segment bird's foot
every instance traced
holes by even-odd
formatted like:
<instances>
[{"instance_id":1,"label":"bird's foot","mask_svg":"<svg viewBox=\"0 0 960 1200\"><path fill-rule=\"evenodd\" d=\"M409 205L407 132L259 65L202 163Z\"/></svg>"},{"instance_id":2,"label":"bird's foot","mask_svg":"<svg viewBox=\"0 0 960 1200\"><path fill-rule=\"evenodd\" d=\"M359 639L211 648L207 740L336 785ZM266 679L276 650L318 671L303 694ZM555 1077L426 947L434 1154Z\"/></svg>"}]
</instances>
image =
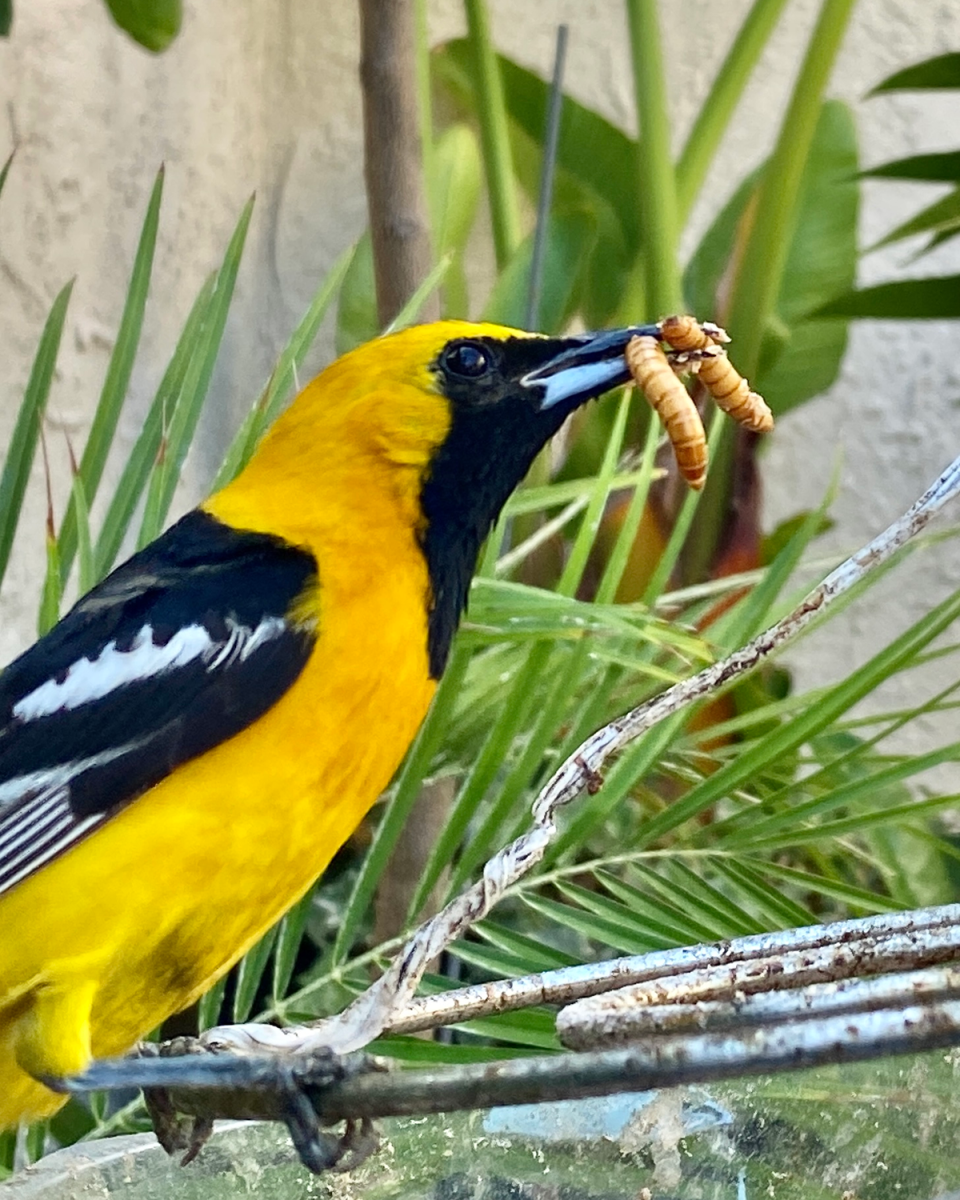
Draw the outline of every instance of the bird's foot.
<instances>
[{"instance_id":1,"label":"bird's foot","mask_svg":"<svg viewBox=\"0 0 960 1200\"><path fill-rule=\"evenodd\" d=\"M311 1096L327 1087L358 1073L378 1068L375 1062L360 1056L343 1057L323 1047L302 1053L276 1052L272 1055L251 1055L237 1052L236 1048L193 1038L179 1038L160 1045L146 1044L137 1051L142 1057L180 1058L200 1055L204 1061L194 1064L203 1075L205 1063L216 1070L214 1087L229 1093L235 1087L261 1093L273 1093L276 1099L275 1117L284 1121L301 1162L313 1173L353 1170L375 1151L380 1141L370 1118L348 1119L342 1136L323 1129ZM170 1090L195 1087L199 1084L196 1068L179 1084L143 1088L144 1099L158 1140L169 1155L182 1154L181 1163L185 1165L194 1159L213 1132L213 1120L203 1117L187 1117L178 1112Z\"/></svg>"},{"instance_id":2,"label":"bird's foot","mask_svg":"<svg viewBox=\"0 0 960 1200\"><path fill-rule=\"evenodd\" d=\"M143 1098L158 1141L168 1155L181 1154L180 1165L185 1166L195 1159L213 1132L213 1120L206 1117L193 1117L179 1114L166 1087L142 1088ZM205 1049L197 1039L181 1037L159 1045L152 1043L141 1043L135 1052L138 1057L174 1057L201 1052Z\"/></svg>"},{"instance_id":3,"label":"bird's foot","mask_svg":"<svg viewBox=\"0 0 960 1200\"><path fill-rule=\"evenodd\" d=\"M323 1130L310 1096L310 1092L363 1070L377 1069L368 1063L358 1067L333 1054L314 1053L305 1056L302 1062L290 1061L287 1065L281 1087L281 1113L301 1162L315 1175L331 1170L344 1173L359 1166L379 1148L379 1135L373 1122L367 1117L346 1120L343 1134L339 1136Z\"/></svg>"}]
</instances>

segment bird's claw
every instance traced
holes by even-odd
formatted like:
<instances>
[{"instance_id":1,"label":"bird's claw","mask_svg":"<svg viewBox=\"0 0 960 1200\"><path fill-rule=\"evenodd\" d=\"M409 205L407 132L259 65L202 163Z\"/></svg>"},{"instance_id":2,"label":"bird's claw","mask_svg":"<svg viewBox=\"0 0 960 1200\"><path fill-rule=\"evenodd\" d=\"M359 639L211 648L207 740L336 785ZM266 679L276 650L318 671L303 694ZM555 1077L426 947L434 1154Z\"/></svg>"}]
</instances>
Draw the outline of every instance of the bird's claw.
<instances>
[{"instance_id":1,"label":"bird's claw","mask_svg":"<svg viewBox=\"0 0 960 1200\"><path fill-rule=\"evenodd\" d=\"M181 1154L180 1163L184 1167L195 1159L213 1133L213 1120L206 1117L190 1117L179 1114L172 1101L169 1090L164 1087L142 1088L143 1099L158 1142L169 1156ZM181 1037L159 1045L141 1042L136 1051L137 1057L169 1057L201 1052L204 1048L197 1039Z\"/></svg>"},{"instance_id":2,"label":"bird's claw","mask_svg":"<svg viewBox=\"0 0 960 1200\"><path fill-rule=\"evenodd\" d=\"M379 1146L379 1137L370 1118L348 1119L340 1136L323 1130L310 1094L358 1072L382 1069L376 1061L366 1058L346 1059L323 1047L304 1054L277 1055L266 1076L261 1076L259 1084L275 1091L279 1101L278 1116L286 1125L301 1162L313 1173L352 1170L366 1160ZM169 1155L182 1153L181 1164L185 1165L195 1158L213 1132L213 1122L210 1118L188 1117L178 1114L168 1087L145 1087L143 1095L158 1141ZM196 1054L223 1054L222 1050L196 1038L178 1038L160 1045L146 1044L137 1049L140 1057L177 1057ZM239 1074L246 1074L252 1059L236 1054L235 1061ZM218 1082L229 1087L229 1081L223 1077Z\"/></svg>"},{"instance_id":3,"label":"bird's claw","mask_svg":"<svg viewBox=\"0 0 960 1200\"><path fill-rule=\"evenodd\" d=\"M321 1059L303 1068L292 1065L282 1086L282 1115L302 1164L315 1175L330 1171L345 1172L360 1166L379 1147L379 1136L373 1123L368 1117L346 1120L343 1135L337 1136L323 1130L308 1092L324 1082L332 1082L346 1073L342 1064L333 1059L328 1063Z\"/></svg>"},{"instance_id":4,"label":"bird's claw","mask_svg":"<svg viewBox=\"0 0 960 1200\"><path fill-rule=\"evenodd\" d=\"M343 1155L334 1168L340 1172L345 1172L357 1168L379 1149L380 1141L379 1133L373 1121L368 1116L358 1119L348 1120L343 1134L340 1140Z\"/></svg>"}]
</instances>

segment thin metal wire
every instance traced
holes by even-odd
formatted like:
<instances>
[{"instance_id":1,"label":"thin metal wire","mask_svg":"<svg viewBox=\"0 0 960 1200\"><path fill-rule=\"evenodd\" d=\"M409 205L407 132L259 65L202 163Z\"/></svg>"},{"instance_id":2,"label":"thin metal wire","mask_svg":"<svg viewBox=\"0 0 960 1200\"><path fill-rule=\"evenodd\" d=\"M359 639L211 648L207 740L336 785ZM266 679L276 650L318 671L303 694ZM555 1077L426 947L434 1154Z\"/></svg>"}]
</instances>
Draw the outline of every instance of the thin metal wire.
<instances>
[{"instance_id":1,"label":"thin metal wire","mask_svg":"<svg viewBox=\"0 0 960 1200\"><path fill-rule=\"evenodd\" d=\"M341 1013L306 1026L281 1031L266 1025L225 1026L207 1030L202 1039L211 1048L255 1052L268 1050L309 1052L323 1048L345 1054L363 1047L382 1033L398 1012L412 1000L428 963L488 912L506 892L536 867L558 834L558 811L586 791L595 791L602 783L601 771L610 758L659 722L747 673L821 617L834 601L886 562L960 491L960 460L959 456L906 512L858 552L839 565L787 615L741 649L599 729L565 760L537 796L532 807L533 826L487 861L482 877L416 930L383 975Z\"/></svg>"},{"instance_id":2,"label":"thin metal wire","mask_svg":"<svg viewBox=\"0 0 960 1200\"><path fill-rule=\"evenodd\" d=\"M558 28L544 144L544 151L530 271L526 319L526 329L536 330L539 326L544 261L553 191L563 94L562 90L568 37L568 26L562 23Z\"/></svg>"},{"instance_id":3,"label":"thin metal wire","mask_svg":"<svg viewBox=\"0 0 960 1200\"><path fill-rule=\"evenodd\" d=\"M868 1012L883 1008L903 1008L943 1000L960 1000L960 963L863 979L855 977L782 990L754 992L729 1000L677 1000L656 1005L628 1005L626 996L617 991L602 998L608 1002L606 1027L600 1032L594 1019L587 1023L572 1012L576 1005L564 1011L564 1043L576 1049L596 1048L637 1040L664 1033L715 1031L722 1028L745 1028L793 1019L818 1019L843 1013Z\"/></svg>"},{"instance_id":4,"label":"thin metal wire","mask_svg":"<svg viewBox=\"0 0 960 1200\"><path fill-rule=\"evenodd\" d=\"M570 1005L575 1001L634 984L685 976L696 971L758 960L780 960L785 956L874 940L880 944L902 934L918 938L930 933L949 943L960 924L960 903L746 936L717 943L697 945L542 972L510 980L499 980L414 999L393 1015L384 1031L390 1034L409 1033L535 1005L548 1004ZM918 966L919 962L911 961L903 965Z\"/></svg>"},{"instance_id":5,"label":"thin metal wire","mask_svg":"<svg viewBox=\"0 0 960 1200\"><path fill-rule=\"evenodd\" d=\"M828 604L893 555L960 487L959 457L903 517L830 574L790 615L738 652L598 731L556 773L534 802L534 827L487 862L482 879L414 933L383 977L342 1013L312 1026L287 1031L259 1025L220 1028L205 1035L208 1054L96 1063L84 1076L65 1085L73 1092L126 1086L175 1087L178 1108L206 1120L217 1115L289 1119L290 1088L305 1087L322 1120L443 1111L667 1086L960 1044L959 970L918 974L916 968L960 959L960 905L892 914L658 953L505 981L425 1000L412 999L426 964L461 934L536 864L556 833L556 810L595 784L607 757L653 724L753 667L821 614ZM473 1066L378 1074L357 1073L363 1057L346 1054L389 1028L399 1032L546 1001L572 1004L559 1014L558 1030L567 1041L643 1037L644 1044ZM667 998L673 1013L642 1023L637 1006ZM896 971L907 966L912 973L841 983L838 978ZM658 1019L670 1032L649 1036ZM712 1013L719 1027L701 1029ZM779 988L780 995L747 995Z\"/></svg>"},{"instance_id":6,"label":"thin metal wire","mask_svg":"<svg viewBox=\"0 0 960 1200\"><path fill-rule=\"evenodd\" d=\"M734 1026L752 1026L765 1020L821 1017L833 1011L865 1012L899 996L901 1003L923 1005L945 998L960 1000L960 972L926 976L907 969L960 961L960 924L941 929L913 931L841 943L828 941L815 949L796 950L783 955L726 962L679 975L663 976L572 1003L558 1014L557 1031L563 1044L575 1049L591 1049L630 1041L661 1029L703 1031Z\"/></svg>"},{"instance_id":7,"label":"thin metal wire","mask_svg":"<svg viewBox=\"0 0 960 1200\"><path fill-rule=\"evenodd\" d=\"M330 1058L317 1055L189 1055L181 1058L129 1059L96 1063L85 1075L68 1083L71 1092L146 1085L173 1089L177 1110L203 1118L285 1119L283 1100L294 1082L308 1093L321 1122L441 1112L582 1097L681 1085L953 1046L960 1042L960 1001L948 1001L760 1026L743 1031L661 1036L629 1048L532 1057L492 1063L381 1073L360 1071L357 1055L343 1079L332 1083Z\"/></svg>"}]
</instances>

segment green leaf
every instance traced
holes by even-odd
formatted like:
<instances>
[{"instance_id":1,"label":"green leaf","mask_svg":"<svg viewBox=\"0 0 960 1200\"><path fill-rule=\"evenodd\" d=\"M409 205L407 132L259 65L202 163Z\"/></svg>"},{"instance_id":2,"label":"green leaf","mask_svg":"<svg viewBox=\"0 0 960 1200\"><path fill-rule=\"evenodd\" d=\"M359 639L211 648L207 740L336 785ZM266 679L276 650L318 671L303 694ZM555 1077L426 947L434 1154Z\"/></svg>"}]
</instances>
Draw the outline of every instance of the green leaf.
<instances>
[{"instance_id":1,"label":"green leaf","mask_svg":"<svg viewBox=\"0 0 960 1200\"><path fill-rule=\"evenodd\" d=\"M274 925L243 957L237 967L235 992L233 1006L233 1021L243 1022L250 1016L259 988L271 956L278 933L278 925Z\"/></svg>"},{"instance_id":2,"label":"green leaf","mask_svg":"<svg viewBox=\"0 0 960 1200\"><path fill-rule=\"evenodd\" d=\"M13 13L12 8L12 0L0 0L0 36L5 37L9 36L12 20Z\"/></svg>"},{"instance_id":3,"label":"green leaf","mask_svg":"<svg viewBox=\"0 0 960 1200\"><path fill-rule=\"evenodd\" d=\"M784 895L781 888L770 885L762 878L761 871L733 858L720 858L714 861L714 867L720 875L726 878L729 884L748 900L767 928L787 928L815 924L817 919L813 912Z\"/></svg>"},{"instance_id":4,"label":"green leaf","mask_svg":"<svg viewBox=\"0 0 960 1200\"><path fill-rule=\"evenodd\" d=\"M923 754L915 754L898 759L888 766L876 766L864 776L793 805L789 810L770 817L752 820L747 829L727 840L738 845L750 845L771 840L792 829L799 828L813 817L819 817L838 808L847 808L864 801L872 809L878 808L884 790L923 771L944 763L956 763L960 758L960 742L955 742Z\"/></svg>"},{"instance_id":5,"label":"green leaf","mask_svg":"<svg viewBox=\"0 0 960 1200\"><path fill-rule=\"evenodd\" d=\"M676 190L681 223L685 223L689 211L700 192L709 167L713 161L744 90L753 78L756 65L785 7L785 0L754 0L726 56L719 67L707 95L700 105L693 126L676 164Z\"/></svg>"},{"instance_id":6,"label":"green leaf","mask_svg":"<svg viewBox=\"0 0 960 1200\"><path fill-rule=\"evenodd\" d=\"M896 901L880 893L866 891L841 879L832 879L792 867L769 861L755 861L754 866L768 876L780 879L798 889L833 899L867 913L879 913L896 911L899 906Z\"/></svg>"},{"instance_id":7,"label":"green leaf","mask_svg":"<svg viewBox=\"0 0 960 1200\"><path fill-rule=\"evenodd\" d=\"M368 229L358 240L340 289L335 340L336 353L341 355L368 341L375 339L383 332L391 332L415 321L423 304L432 291L442 282L451 265L453 255L449 254L436 263L385 331L381 331L377 308L372 245Z\"/></svg>"},{"instance_id":8,"label":"green leaf","mask_svg":"<svg viewBox=\"0 0 960 1200\"><path fill-rule=\"evenodd\" d=\"M734 937L762 931L763 927L757 919L726 892L715 886L706 878L702 866L697 862L697 870L691 869L679 856L665 864L664 877L657 876L652 869L644 869L641 863L631 869L650 881L651 885L686 902L689 911L696 913L699 919L710 918L716 925L717 937Z\"/></svg>"},{"instance_id":9,"label":"green leaf","mask_svg":"<svg viewBox=\"0 0 960 1200\"><path fill-rule=\"evenodd\" d=\"M530 908L564 928L612 950L617 954L633 955L676 946L678 942L673 938L649 932L634 922L628 921L624 910L614 910L612 914L603 913L590 908L585 909L570 903L563 903L529 891L523 891L520 896ZM568 885L570 896L584 897L584 890Z\"/></svg>"},{"instance_id":10,"label":"green leaf","mask_svg":"<svg viewBox=\"0 0 960 1200\"><path fill-rule=\"evenodd\" d=\"M595 223L589 213L577 213L554 217L549 221L544 256L539 326L545 332L560 331L576 307L580 280L587 258L596 238ZM533 241L532 233L521 244L517 252L497 280L485 307L483 319L521 329L525 324Z\"/></svg>"},{"instance_id":11,"label":"green leaf","mask_svg":"<svg viewBox=\"0 0 960 1200\"><path fill-rule=\"evenodd\" d=\"M636 143L621 130L596 113L564 95L562 102L553 205L554 216L572 212L590 213L596 233L579 288L579 300L588 321L596 326L613 317L623 302L629 270L639 250L640 234L634 170ZM498 59L509 117L514 166L524 190L535 203L539 190L545 125L550 86L539 76L504 57ZM463 110L479 118L470 49L466 39L449 43L435 51L431 59L434 78Z\"/></svg>"},{"instance_id":12,"label":"green leaf","mask_svg":"<svg viewBox=\"0 0 960 1200\"><path fill-rule=\"evenodd\" d=\"M645 823L638 839L640 847L649 845L720 800L735 793L737 789L799 747L899 670L955 619L960 611L960 593L946 599L840 683L820 693L817 703L747 746L737 757L697 784L681 799ZM620 762L629 757L629 749Z\"/></svg>"},{"instance_id":13,"label":"green leaf","mask_svg":"<svg viewBox=\"0 0 960 1200\"><path fill-rule=\"evenodd\" d=\"M926 815L954 807L960 798L960 794L952 793L945 795L938 794L922 800L910 800L903 804L854 814L808 827L796 828L766 842L751 843L751 850L763 849L769 852L776 852L787 847L795 847L811 842L823 842L850 835L865 835L877 826L915 824Z\"/></svg>"},{"instance_id":14,"label":"green leaf","mask_svg":"<svg viewBox=\"0 0 960 1200\"><path fill-rule=\"evenodd\" d=\"M684 273L683 288L687 306L702 319L720 317L719 298L722 280L729 269L730 262L748 206L752 207L762 174L762 168L758 168L743 179L711 224L691 256Z\"/></svg>"},{"instance_id":15,"label":"green leaf","mask_svg":"<svg viewBox=\"0 0 960 1200\"><path fill-rule=\"evenodd\" d=\"M932 204L910 219L898 226L868 249L874 250L909 237L924 233L955 236L960 230L960 186L953 191Z\"/></svg>"},{"instance_id":16,"label":"green leaf","mask_svg":"<svg viewBox=\"0 0 960 1200\"><path fill-rule=\"evenodd\" d=\"M166 519L183 464L192 441L206 396L221 342L254 203L252 196L245 205L227 248L221 267L217 275L206 320L184 376L182 388L161 445L161 455L150 482L138 546L142 546L158 535Z\"/></svg>"},{"instance_id":17,"label":"green leaf","mask_svg":"<svg viewBox=\"0 0 960 1200\"><path fill-rule=\"evenodd\" d=\"M379 335L380 330L377 308L372 245L368 229L360 237L340 290L335 335L336 354L341 355Z\"/></svg>"},{"instance_id":18,"label":"green leaf","mask_svg":"<svg viewBox=\"0 0 960 1200\"><path fill-rule=\"evenodd\" d=\"M634 185L635 140L597 113L565 95L562 101L557 157L558 173L569 176L610 209L622 226L628 252L635 253L640 241L639 216ZM497 56L509 116L515 127L540 148L545 131L550 85L536 74L504 56ZM449 42L434 52L431 63L435 76L468 111L476 112L476 98L473 90L469 43L466 38ZM532 199L539 193L540 162L518 156L515 151L515 165L522 184Z\"/></svg>"},{"instance_id":19,"label":"green leaf","mask_svg":"<svg viewBox=\"0 0 960 1200\"><path fill-rule=\"evenodd\" d=\"M85 594L96 582L91 536L89 507L82 477L79 471L75 469L72 471L71 502L74 511L78 553L78 590L81 595ZM65 575L62 560L62 530L58 542L60 560L61 582Z\"/></svg>"},{"instance_id":20,"label":"green leaf","mask_svg":"<svg viewBox=\"0 0 960 1200\"><path fill-rule=\"evenodd\" d=\"M11 153L0 169L0 192L1 194L5 183L14 158L14 152ZM0 0L1 4L4 0Z\"/></svg>"},{"instance_id":21,"label":"green leaf","mask_svg":"<svg viewBox=\"0 0 960 1200\"><path fill-rule=\"evenodd\" d=\"M201 1032L218 1024L228 977L224 974L199 1001L197 1012L198 1027Z\"/></svg>"},{"instance_id":22,"label":"green leaf","mask_svg":"<svg viewBox=\"0 0 960 1200\"><path fill-rule=\"evenodd\" d=\"M325 277L302 318L281 352L267 384L231 442L212 486L214 492L233 479L250 459L265 431L277 417L291 389L297 383L297 370L310 350L331 303L341 287L356 249L351 246L338 258Z\"/></svg>"},{"instance_id":23,"label":"green leaf","mask_svg":"<svg viewBox=\"0 0 960 1200\"><path fill-rule=\"evenodd\" d=\"M814 315L820 317L872 318L905 320L916 319L960 319L960 275L892 282L844 293L820 307Z\"/></svg>"},{"instance_id":24,"label":"green leaf","mask_svg":"<svg viewBox=\"0 0 960 1200\"><path fill-rule=\"evenodd\" d=\"M500 952L526 962L534 961L539 964L535 969L540 970L557 969L562 967L576 965L577 959L544 942L541 937L528 936L497 921L487 920L478 922L473 928L473 933L486 941ZM476 944L472 942L472 947L476 951ZM464 943L457 943L458 947L462 947Z\"/></svg>"},{"instance_id":25,"label":"green leaf","mask_svg":"<svg viewBox=\"0 0 960 1200\"><path fill-rule=\"evenodd\" d=\"M953 227L948 227L933 234L925 245L920 248L915 254L914 259L918 258L929 253L942 244L950 240L957 235L957 229Z\"/></svg>"},{"instance_id":26,"label":"green leaf","mask_svg":"<svg viewBox=\"0 0 960 1200\"><path fill-rule=\"evenodd\" d=\"M161 167L154 184L144 220L120 324L98 403L81 459L78 477L84 499L89 507L96 496L131 377L141 333L154 256L165 170ZM60 552L62 583L66 582L78 544L76 499L72 494L60 531Z\"/></svg>"},{"instance_id":27,"label":"green leaf","mask_svg":"<svg viewBox=\"0 0 960 1200\"><path fill-rule=\"evenodd\" d=\"M487 196L497 270L501 269L515 251L521 236L521 217L512 160L501 66L494 48L486 0L463 0L468 30L469 64L476 89L477 109L485 171Z\"/></svg>"},{"instance_id":28,"label":"green leaf","mask_svg":"<svg viewBox=\"0 0 960 1200\"><path fill-rule=\"evenodd\" d=\"M137 42L148 50L158 53L166 49L180 31L182 19L182 0L105 0L111 15L116 23Z\"/></svg>"},{"instance_id":29,"label":"green leaf","mask_svg":"<svg viewBox=\"0 0 960 1200\"><path fill-rule=\"evenodd\" d=\"M871 90L867 96L873 96L886 92L897 90L960 89L960 53L953 52L934 57L894 73Z\"/></svg>"},{"instance_id":30,"label":"green leaf","mask_svg":"<svg viewBox=\"0 0 960 1200\"><path fill-rule=\"evenodd\" d=\"M469 235L476 217L482 186L482 165L479 146L473 130L465 124L457 123L445 130L434 147L431 162L431 176L428 180L435 256L439 259L452 254L452 267L444 283L445 310L449 315L467 316L468 305L463 272L463 257Z\"/></svg>"},{"instance_id":31,"label":"green leaf","mask_svg":"<svg viewBox=\"0 0 960 1200\"><path fill-rule=\"evenodd\" d=\"M610 323L619 324L635 322L641 314L636 289L631 287L630 262L620 226L606 206L589 206L583 203L580 210L591 214L595 230L594 240L586 257L582 279L579 286L580 294L578 307L588 328L600 328ZM559 214L559 205L553 206ZM598 408L593 414L603 412Z\"/></svg>"},{"instance_id":32,"label":"green leaf","mask_svg":"<svg viewBox=\"0 0 960 1200\"><path fill-rule=\"evenodd\" d=\"M103 577L114 563L155 464L164 430L180 394L188 367L196 352L207 322L217 274L213 273L208 276L195 299L172 356L142 425L141 431L127 459L105 516L94 552L95 572L98 579Z\"/></svg>"},{"instance_id":33,"label":"green leaf","mask_svg":"<svg viewBox=\"0 0 960 1200\"><path fill-rule=\"evenodd\" d=\"M823 104L802 180L796 217L772 323L766 330L760 366L754 384L778 415L827 389L836 378L847 341L846 327L811 315L826 299L855 282L859 187L856 179L857 151L854 121L847 107L836 101ZM717 304L722 282L751 218L753 204L764 168L744 180L707 232L688 264L684 279L684 293L692 312L724 320Z\"/></svg>"},{"instance_id":34,"label":"green leaf","mask_svg":"<svg viewBox=\"0 0 960 1200\"><path fill-rule=\"evenodd\" d=\"M960 180L960 151L918 155L891 161L860 171L860 178L888 178L929 182L941 182L948 183Z\"/></svg>"},{"instance_id":35,"label":"green leaf","mask_svg":"<svg viewBox=\"0 0 960 1200\"><path fill-rule=\"evenodd\" d=\"M455 1027L460 1031L480 1037L493 1038L518 1046L538 1049L542 1051L561 1050L555 1029L555 1013L544 1009L530 1008L457 1023Z\"/></svg>"},{"instance_id":36,"label":"green leaf","mask_svg":"<svg viewBox=\"0 0 960 1200\"><path fill-rule=\"evenodd\" d=\"M771 354L768 340L754 384L778 416L827 389L838 375L847 340L847 329L842 323L811 319L808 314L835 294L854 285L856 276L859 185L855 177L858 161L855 123L850 109L836 100L823 105L802 180L796 220L775 309L775 319L783 324L784 337Z\"/></svg>"},{"instance_id":37,"label":"green leaf","mask_svg":"<svg viewBox=\"0 0 960 1200\"><path fill-rule=\"evenodd\" d=\"M313 896L312 887L292 909L288 911L279 923L274 957L272 990L274 998L279 999L285 995L292 979L300 946L312 906Z\"/></svg>"},{"instance_id":38,"label":"green leaf","mask_svg":"<svg viewBox=\"0 0 960 1200\"><path fill-rule=\"evenodd\" d=\"M405 1037L398 1036L378 1038L365 1048L367 1052L417 1064L432 1064L442 1061L445 1065L496 1062L505 1058L523 1057L532 1054L542 1054L541 1050L464 1043L460 1044L442 1044L412 1035Z\"/></svg>"},{"instance_id":39,"label":"green leaf","mask_svg":"<svg viewBox=\"0 0 960 1200\"><path fill-rule=\"evenodd\" d=\"M783 520L768 533L763 536L761 543L761 561L769 566L793 539L797 533L803 529L810 515L810 510L803 510ZM835 527L835 520L823 514L812 536L817 538Z\"/></svg>"},{"instance_id":40,"label":"green leaf","mask_svg":"<svg viewBox=\"0 0 960 1200\"><path fill-rule=\"evenodd\" d=\"M850 108L840 101L826 101L821 108L801 183L796 218L776 307L779 318L788 326L803 318L817 305L854 280L857 257L856 231L859 203L859 186L856 180L858 153L855 118Z\"/></svg>"},{"instance_id":41,"label":"green leaf","mask_svg":"<svg viewBox=\"0 0 960 1200\"><path fill-rule=\"evenodd\" d=\"M449 253L434 265L383 332L386 335L397 331L415 323L426 300L443 281L451 265L453 256Z\"/></svg>"},{"instance_id":42,"label":"green leaf","mask_svg":"<svg viewBox=\"0 0 960 1200\"><path fill-rule=\"evenodd\" d=\"M651 896L650 891L633 886L609 872L596 869L594 876L600 885L625 907L631 919L637 921L637 927L658 932L663 936L675 939L679 943L693 943L715 940L718 935L709 925L701 921L695 909L671 903L663 893Z\"/></svg>"},{"instance_id":43,"label":"green leaf","mask_svg":"<svg viewBox=\"0 0 960 1200\"><path fill-rule=\"evenodd\" d=\"M39 1160L45 1153L49 1126L48 1121L42 1120L33 1123L26 1127L24 1141L27 1162L33 1163Z\"/></svg>"},{"instance_id":44,"label":"green leaf","mask_svg":"<svg viewBox=\"0 0 960 1200\"><path fill-rule=\"evenodd\" d=\"M73 283L71 280L58 294L47 317L14 428L0 480L0 582L5 574L39 437L41 423L49 394Z\"/></svg>"},{"instance_id":45,"label":"green leaf","mask_svg":"<svg viewBox=\"0 0 960 1200\"><path fill-rule=\"evenodd\" d=\"M712 631L716 640L725 648L733 649L747 640L754 637L773 619L773 607L779 594L798 567L811 542L825 522L827 508L835 497L836 485L828 489L819 508L808 513L794 530L792 536L782 547L759 583L729 615L727 619L717 623Z\"/></svg>"},{"instance_id":46,"label":"green leaf","mask_svg":"<svg viewBox=\"0 0 960 1200\"><path fill-rule=\"evenodd\" d=\"M46 557L46 569L41 594L37 623L38 636L43 637L59 621L62 592L60 584L60 565L57 538L48 532L45 539Z\"/></svg>"}]
</instances>

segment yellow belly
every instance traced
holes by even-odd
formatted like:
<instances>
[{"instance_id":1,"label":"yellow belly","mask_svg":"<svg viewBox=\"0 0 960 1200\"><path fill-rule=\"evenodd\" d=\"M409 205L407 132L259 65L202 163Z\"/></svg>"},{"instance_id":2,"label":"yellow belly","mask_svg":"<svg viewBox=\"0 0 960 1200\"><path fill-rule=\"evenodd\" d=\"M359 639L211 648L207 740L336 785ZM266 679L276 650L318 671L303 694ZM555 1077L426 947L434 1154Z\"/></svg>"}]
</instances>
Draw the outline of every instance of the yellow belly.
<instances>
[{"instance_id":1,"label":"yellow belly","mask_svg":"<svg viewBox=\"0 0 960 1200\"><path fill-rule=\"evenodd\" d=\"M422 720L434 690L426 660L425 574L411 555L375 584L339 598L321 592L320 634L315 652L297 683L265 716L241 734L178 770L84 841L0 899L0 1128L54 1110L62 1101L28 1076L74 1074L93 1057L123 1053L141 1036L205 991L307 890L385 787Z\"/></svg>"}]
</instances>

